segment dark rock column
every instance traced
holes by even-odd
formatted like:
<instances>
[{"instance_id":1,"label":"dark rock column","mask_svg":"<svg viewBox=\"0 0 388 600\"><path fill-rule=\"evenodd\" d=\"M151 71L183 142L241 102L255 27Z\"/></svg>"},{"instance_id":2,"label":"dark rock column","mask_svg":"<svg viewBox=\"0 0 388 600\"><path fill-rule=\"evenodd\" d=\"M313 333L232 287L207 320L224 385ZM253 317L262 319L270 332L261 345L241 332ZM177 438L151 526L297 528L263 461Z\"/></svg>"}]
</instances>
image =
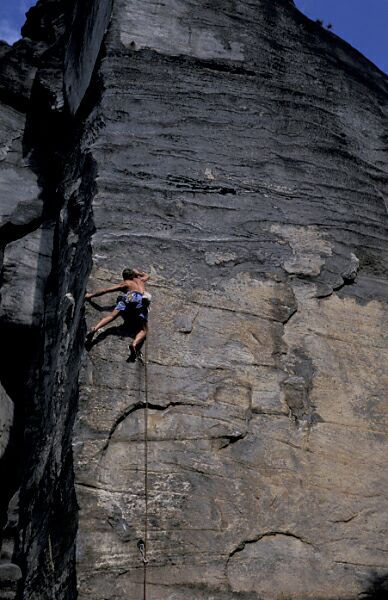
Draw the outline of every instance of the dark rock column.
<instances>
[{"instance_id":1,"label":"dark rock column","mask_svg":"<svg viewBox=\"0 0 388 600\"><path fill-rule=\"evenodd\" d=\"M9 508L2 559L15 562L0 570L0 584L4 578L4 594L15 595L15 582L19 579L18 598L76 598L75 541L77 526L77 504L73 485L72 428L77 409L79 364L84 340L83 300L86 280L91 266L89 242L93 230L91 200L95 192L96 166L90 149L90 138L98 129L98 114L95 109L101 91L97 75L92 76L98 57L96 53L87 61L90 69L88 84L82 92L76 114L71 113L64 92L66 50L74 40L69 33L84 29L77 3L46 1L31 10L23 30L30 40L23 40L5 54L2 83L6 89L13 81L13 94L6 94L1 124L4 130L4 162L0 166L7 175L4 180L7 194L2 207L4 215L1 229L2 269L0 317L1 336L5 355L0 370L1 382L4 387L4 427L10 428L10 412L13 402L15 416L2 466L7 485L3 509L6 514L8 500L18 489L19 506L17 523L11 527L13 517ZM15 65L20 47L27 45L36 47L29 73L30 89L24 89ZM104 30L97 40L101 47ZM16 543L7 539L12 535L16 538ZM26 116L19 111L26 109Z\"/></svg>"}]
</instances>

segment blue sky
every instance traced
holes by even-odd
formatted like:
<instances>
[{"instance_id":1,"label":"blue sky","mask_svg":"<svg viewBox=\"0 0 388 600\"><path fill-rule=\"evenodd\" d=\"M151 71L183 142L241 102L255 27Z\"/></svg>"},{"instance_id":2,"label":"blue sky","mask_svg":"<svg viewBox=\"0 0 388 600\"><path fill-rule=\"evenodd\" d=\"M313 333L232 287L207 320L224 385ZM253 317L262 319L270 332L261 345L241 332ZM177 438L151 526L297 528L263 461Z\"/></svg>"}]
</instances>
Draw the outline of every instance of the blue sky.
<instances>
[{"instance_id":1,"label":"blue sky","mask_svg":"<svg viewBox=\"0 0 388 600\"><path fill-rule=\"evenodd\" d=\"M308 16L313 19L321 18L325 24L332 23L334 33L343 38L360 51L388 75L388 0L294 0L298 8ZM25 19L25 14L30 6L35 4L37 0L0 0L0 38L12 43L20 38L20 29Z\"/></svg>"},{"instance_id":2,"label":"blue sky","mask_svg":"<svg viewBox=\"0 0 388 600\"><path fill-rule=\"evenodd\" d=\"M36 4L36 0L0 0L0 39L7 41L8 43L12 43L21 37L20 30L25 21L25 14L30 7Z\"/></svg>"},{"instance_id":3,"label":"blue sky","mask_svg":"<svg viewBox=\"0 0 388 600\"><path fill-rule=\"evenodd\" d=\"M343 38L373 62L388 75L388 0L294 0L297 7L305 14L314 20L318 18L323 20L326 26L330 22L333 26L332 31L337 35Z\"/></svg>"}]
</instances>

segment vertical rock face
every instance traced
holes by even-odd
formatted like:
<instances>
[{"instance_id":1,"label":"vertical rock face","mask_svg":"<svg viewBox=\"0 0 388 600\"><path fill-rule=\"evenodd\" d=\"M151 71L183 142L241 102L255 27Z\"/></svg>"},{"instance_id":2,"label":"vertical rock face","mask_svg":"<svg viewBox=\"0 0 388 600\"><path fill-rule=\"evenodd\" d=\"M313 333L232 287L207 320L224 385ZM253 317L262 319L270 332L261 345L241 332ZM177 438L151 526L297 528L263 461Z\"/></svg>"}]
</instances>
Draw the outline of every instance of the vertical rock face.
<instances>
[{"instance_id":1,"label":"vertical rock face","mask_svg":"<svg viewBox=\"0 0 388 600\"><path fill-rule=\"evenodd\" d=\"M26 598L76 598L74 575L78 575L78 598L100 600L143 597L143 568L136 542L145 535L144 458L144 401L148 397L148 597L158 599L345 599L383 595L388 575L385 492L387 348L383 330L387 317L387 125L388 85L386 77L347 44L302 16L290 1L240 0L205 2L188 0L91 2L88 12L81 2L63 4L49 0L39 3L24 27L31 48L28 76L34 82L31 97L11 73L18 47L5 51L3 81L15 81L2 106L4 185L10 190L4 207L1 327L8 345L17 331L31 339L30 351L22 354L24 386L4 367L1 374L6 410L3 426L9 429L12 403L22 408L13 446L25 435L18 477L7 489L7 503L20 485L18 544L12 558L24 570L19 596ZM129 331L117 322L100 333L83 359L80 380L77 384L83 334L82 299L90 267L90 238L93 262L90 291L119 281L121 268L134 265L151 272L152 309L145 367L126 362ZM114 306L115 297L105 296L86 308L90 324ZM74 555L77 509L74 495L72 444L79 519L76 562ZM16 345L5 366L19 357Z\"/></svg>"},{"instance_id":2,"label":"vertical rock face","mask_svg":"<svg viewBox=\"0 0 388 600\"><path fill-rule=\"evenodd\" d=\"M118 279L121 267L133 264L151 271L154 298L147 351L147 382L142 366L127 366L125 331L115 326L103 332L85 358L76 441L77 491L80 509L78 570L80 598L141 597L142 568L135 541L144 535L143 442L145 385L149 400L149 593L152 598L354 598L387 572L382 495L387 482L382 472L386 437L382 324L386 318L386 221L387 165L386 153L387 79L347 46L303 18L289 2L116 2L102 71L105 87L102 102L105 126L93 148L98 168L98 192L93 203L96 232L93 238L94 268L91 290ZM98 301L99 308L110 309L115 298ZM100 313L91 307L89 320L96 320Z\"/></svg>"}]
</instances>

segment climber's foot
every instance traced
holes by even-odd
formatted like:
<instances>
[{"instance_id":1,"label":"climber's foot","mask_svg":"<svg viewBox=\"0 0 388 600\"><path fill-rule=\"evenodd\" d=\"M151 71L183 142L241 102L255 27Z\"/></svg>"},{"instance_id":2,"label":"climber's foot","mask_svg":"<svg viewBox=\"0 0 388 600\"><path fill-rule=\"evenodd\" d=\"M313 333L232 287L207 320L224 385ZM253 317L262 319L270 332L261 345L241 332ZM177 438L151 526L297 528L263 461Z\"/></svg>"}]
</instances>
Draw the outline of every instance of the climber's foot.
<instances>
[{"instance_id":1,"label":"climber's foot","mask_svg":"<svg viewBox=\"0 0 388 600\"><path fill-rule=\"evenodd\" d=\"M95 334L95 330L94 329L90 329L87 334L86 337L86 341L92 341L93 338Z\"/></svg>"},{"instance_id":2,"label":"climber's foot","mask_svg":"<svg viewBox=\"0 0 388 600\"><path fill-rule=\"evenodd\" d=\"M90 329L86 336L85 343L85 348L88 352L92 347L93 343L93 338L95 334L95 330L94 329Z\"/></svg>"},{"instance_id":3,"label":"climber's foot","mask_svg":"<svg viewBox=\"0 0 388 600\"><path fill-rule=\"evenodd\" d=\"M135 362L137 357L137 352L135 346L132 345L134 344L130 344L129 347L129 356L127 360L127 362Z\"/></svg>"}]
</instances>

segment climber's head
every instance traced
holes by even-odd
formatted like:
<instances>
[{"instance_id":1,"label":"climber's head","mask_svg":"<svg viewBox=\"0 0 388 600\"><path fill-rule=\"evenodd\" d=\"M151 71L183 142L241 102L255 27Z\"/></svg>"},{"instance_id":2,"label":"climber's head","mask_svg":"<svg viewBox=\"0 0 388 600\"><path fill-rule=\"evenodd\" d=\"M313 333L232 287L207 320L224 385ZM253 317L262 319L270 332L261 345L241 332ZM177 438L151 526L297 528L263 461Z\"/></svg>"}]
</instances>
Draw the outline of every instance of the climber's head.
<instances>
[{"instance_id":1,"label":"climber's head","mask_svg":"<svg viewBox=\"0 0 388 600\"><path fill-rule=\"evenodd\" d=\"M126 268L128 269L124 269L122 273L123 280L129 280L133 279L136 275L132 269Z\"/></svg>"}]
</instances>

